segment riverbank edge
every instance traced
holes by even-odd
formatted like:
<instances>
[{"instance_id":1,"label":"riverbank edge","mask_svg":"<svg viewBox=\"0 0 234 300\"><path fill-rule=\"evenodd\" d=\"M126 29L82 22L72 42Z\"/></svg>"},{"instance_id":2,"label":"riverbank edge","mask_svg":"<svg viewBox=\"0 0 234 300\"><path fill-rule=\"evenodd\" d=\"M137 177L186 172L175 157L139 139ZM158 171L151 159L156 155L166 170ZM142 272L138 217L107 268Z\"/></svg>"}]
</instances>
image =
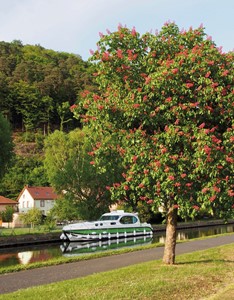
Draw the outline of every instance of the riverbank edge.
<instances>
[{"instance_id":1,"label":"riverbank edge","mask_svg":"<svg viewBox=\"0 0 234 300\"><path fill-rule=\"evenodd\" d=\"M60 238L61 232L48 232L50 233L45 233L31 234L6 236L0 236L0 249L3 248L22 246L29 245L33 245L51 243L56 243L60 241L61 241ZM199 228L213 226L218 226L223 225L234 224L234 220L227 220L229 221L225 222L222 220L202 220L202 221L179 223L178 224L177 228L178 230L182 229ZM152 224L153 230L154 232L158 232L165 231L167 225L163 224L154 224L153 226Z\"/></svg>"}]
</instances>

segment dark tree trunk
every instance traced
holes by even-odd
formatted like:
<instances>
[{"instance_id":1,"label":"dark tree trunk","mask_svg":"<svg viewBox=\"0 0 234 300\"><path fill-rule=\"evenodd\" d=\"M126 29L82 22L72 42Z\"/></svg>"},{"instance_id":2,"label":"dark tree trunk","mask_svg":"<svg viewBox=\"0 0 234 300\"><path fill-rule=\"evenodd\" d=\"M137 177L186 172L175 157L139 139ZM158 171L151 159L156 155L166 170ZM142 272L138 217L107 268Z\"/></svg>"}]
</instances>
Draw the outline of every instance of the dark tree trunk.
<instances>
[{"instance_id":1,"label":"dark tree trunk","mask_svg":"<svg viewBox=\"0 0 234 300\"><path fill-rule=\"evenodd\" d=\"M174 264L175 262L175 258L176 238L177 218L177 209L174 209L174 207L170 207L167 214L166 225L166 238L164 251L163 262L166 264Z\"/></svg>"}]
</instances>

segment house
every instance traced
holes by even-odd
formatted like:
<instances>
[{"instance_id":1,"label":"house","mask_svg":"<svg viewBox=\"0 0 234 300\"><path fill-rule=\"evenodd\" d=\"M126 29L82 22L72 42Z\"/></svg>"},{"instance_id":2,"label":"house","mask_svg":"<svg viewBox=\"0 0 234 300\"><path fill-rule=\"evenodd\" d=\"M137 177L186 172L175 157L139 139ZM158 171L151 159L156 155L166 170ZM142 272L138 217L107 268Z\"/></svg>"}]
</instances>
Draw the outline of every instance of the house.
<instances>
[{"instance_id":1,"label":"house","mask_svg":"<svg viewBox=\"0 0 234 300\"><path fill-rule=\"evenodd\" d=\"M6 207L9 206L13 207L15 210L16 212L17 208L17 203L18 205L17 201L12 200L3 196L0 196L0 212L5 211Z\"/></svg>"},{"instance_id":2,"label":"house","mask_svg":"<svg viewBox=\"0 0 234 300\"><path fill-rule=\"evenodd\" d=\"M54 191L52 187L33 187L26 185L23 189L19 195L17 199L18 203L18 207L19 213L27 213L30 209L35 208L39 209L45 217L54 205L55 201L58 197L58 196Z\"/></svg>"}]
</instances>

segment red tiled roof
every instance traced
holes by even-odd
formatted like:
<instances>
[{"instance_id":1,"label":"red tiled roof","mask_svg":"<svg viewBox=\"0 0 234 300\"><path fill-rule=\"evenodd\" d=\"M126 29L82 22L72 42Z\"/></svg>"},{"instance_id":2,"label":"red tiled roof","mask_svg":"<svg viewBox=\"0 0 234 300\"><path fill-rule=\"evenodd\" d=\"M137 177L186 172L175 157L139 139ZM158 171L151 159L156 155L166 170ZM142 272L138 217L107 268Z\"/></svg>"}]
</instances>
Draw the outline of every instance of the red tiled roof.
<instances>
[{"instance_id":1,"label":"red tiled roof","mask_svg":"<svg viewBox=\"0 0 234 300\"><path fill-rule=\"evenodd\" d=\"M17 203L17 201L12 200L3 196L0 196L0 205L16 205Z\"/></svg>"},{"instance_id":2,"label":"red tiled roof","mask_svg":"<svg viewBox=\"0 0 234 300\"><path fill-rule=\"evenodd\" d=\"M52 187L27 187L26 185L25 189L29 190L28 191L35 200L54 200L58 198L57 194L54 191Z\"/></svg>"}]
</instances>

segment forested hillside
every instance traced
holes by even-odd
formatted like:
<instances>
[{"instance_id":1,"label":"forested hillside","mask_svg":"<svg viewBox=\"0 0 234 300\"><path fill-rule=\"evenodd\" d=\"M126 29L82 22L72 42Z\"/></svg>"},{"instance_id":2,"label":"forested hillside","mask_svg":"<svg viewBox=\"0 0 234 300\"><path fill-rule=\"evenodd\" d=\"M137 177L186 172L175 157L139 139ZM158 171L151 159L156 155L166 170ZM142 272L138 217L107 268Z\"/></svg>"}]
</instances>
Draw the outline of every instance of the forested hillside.
<instances>
[{"instance_id":1,"label":"forested hillside","mask_svg":"<svg viewBox=\"0 0 234 300\"><path fill-rule=\"evenodd\" d=\"M0 180L0 194L15 200L25 184L45 186L49 184L43 161L44 161L44 140L48 134L53 133L55 129L69 131L80 126L79 122L74 119L70 110L70 106L79 101L80 92L86 89L91 90L95 89L95 85L93 82L93 65L87 62L83 61L79 55L53 51L46 49L39 45L24 45L19 41L14 41L10 43L2 41L0 44L0 111L10 123L12 129L14 146L14 155L12 158L4 177Z\"/></svg>"},{"instance_id":2,"label":"forested hillside","mask_svg":"<svg viewBox=\"0 0 234 300\"><path fill-rule=\"evenodd\" d=\"M5 115L12 125L13 129L17 129L29 131L41 128L46 132L50 131L51 127L61 127L71 119L71 114L69 114L69 108L77 99L81 91L85 89L92 89L93 86L91 65L87 62L83 61L79 55L64 53L46 49L38 45L24 45L19 41L13 41L12 43L0 42L0 111ZM72 121L68 124L72 126Z\"/></svg>"}]
</instances>

